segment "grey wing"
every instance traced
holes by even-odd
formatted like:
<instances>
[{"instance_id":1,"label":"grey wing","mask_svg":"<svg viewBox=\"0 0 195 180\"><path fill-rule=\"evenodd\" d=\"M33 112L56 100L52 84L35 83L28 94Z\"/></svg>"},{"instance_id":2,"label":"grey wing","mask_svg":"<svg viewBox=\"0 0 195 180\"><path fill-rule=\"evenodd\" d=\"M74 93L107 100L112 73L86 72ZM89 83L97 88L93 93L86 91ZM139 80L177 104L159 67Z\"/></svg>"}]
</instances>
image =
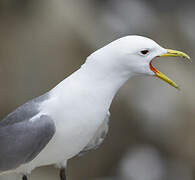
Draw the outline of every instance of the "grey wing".
<instances>
[{"instance_id":1,"label":"grey wing","mask_svg":"<svg viewBox=\"0 0 195 180\"><path fill-rule=\"evenodd\" d=\"M109 121L110 113L109 110L105 118L103 123L97 131L94 136L88 144L79 154L79 156L80 156L87 152L91 150L97 149L102 143L106 136L109 128Z\"/></svg>"},{"instance_id":2,"label":"grey wing","mask_svg":"<svg viewBox=\"0 0 195 180\"><path fill-rule=\"evenodd\" d=\"M48 143L53 136L55 132L55 126L53 120L49 117L45 115L41 116L33 119L33 121L25 120L27 121L22 121L14 123L10 123L6 125L2 126L0 126L0 172L1 172L17 168L19 166L30 161L36 157L39 153Z\"/></svg>"}]
</instances>

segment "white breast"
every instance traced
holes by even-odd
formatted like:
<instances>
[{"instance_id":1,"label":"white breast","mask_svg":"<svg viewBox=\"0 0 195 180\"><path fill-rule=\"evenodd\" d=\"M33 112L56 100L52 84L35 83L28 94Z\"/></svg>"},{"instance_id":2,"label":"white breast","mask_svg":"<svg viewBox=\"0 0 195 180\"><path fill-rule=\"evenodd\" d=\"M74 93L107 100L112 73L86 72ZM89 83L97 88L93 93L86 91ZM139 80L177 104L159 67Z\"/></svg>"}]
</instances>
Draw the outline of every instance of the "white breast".
<instances>
[{"instance_id":1,"label":"white breast","mask_svg":"<svg viewBox=\"0 0 195 180\"><path fill-rule=\"evenodd\" d=\"M62 161L67 160L73 157L83 150L91 140L98 129L104 122L107 112L107 108L103 107L104 106L95 105L88 95L84 98L84 94L79 97L75 95L73 99L66 93L64 93L68 95L66 95L61 98L54 96L47 101L42 106L42 113L46 114L52 117L55 122L56 130L55 134L52 139L48 144L35 159L31 162L25 165L25 168L30 169L29 171L37 167L45 165L54 164L58 163ZM82 104L77 102L83 102Z\"/></svg>"},{"instance_id":2,"label":"white breast","mask_svg":"<svg viewBox=\"0 0 195 180\"><path fill-rule=\"evenodd\" d=\"M96 134L97 131L103 124L113 98L120 86L130 77L123 74L120 76L116 76L117 73L112 71L108 71L100 66L98 60L96 65L92 63L97 61L90 60L87 64L67 78L50 91L50 96L49 100L42 103L40 107L41 113L50 116L54 120L56 127L56 132L51 140L35 159L29 163L21 166L17 170L20 172L26 172L30 171L36 167L46 165L59 163L69 159L81 152L91 141Z\"/></svg>"}]
</instances>

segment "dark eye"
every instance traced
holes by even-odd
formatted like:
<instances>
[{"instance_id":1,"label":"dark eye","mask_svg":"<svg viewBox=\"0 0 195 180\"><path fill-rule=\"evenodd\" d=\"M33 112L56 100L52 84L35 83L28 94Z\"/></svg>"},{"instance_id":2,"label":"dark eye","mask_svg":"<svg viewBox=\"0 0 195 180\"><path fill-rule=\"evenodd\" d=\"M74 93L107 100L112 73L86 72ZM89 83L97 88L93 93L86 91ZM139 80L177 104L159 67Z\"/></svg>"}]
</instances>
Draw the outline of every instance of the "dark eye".
<instances>
[{"instance_id":1,"label":"dark eye","mask_svg":"<svg viewBox=\"0 0 195 180\"><path fill-rule=\"evenodd\" d=\"M139 52L141 52L141 54L145 55L149 53L149 51L147 50L143 50Z\"/></svg>"}]
</instances>

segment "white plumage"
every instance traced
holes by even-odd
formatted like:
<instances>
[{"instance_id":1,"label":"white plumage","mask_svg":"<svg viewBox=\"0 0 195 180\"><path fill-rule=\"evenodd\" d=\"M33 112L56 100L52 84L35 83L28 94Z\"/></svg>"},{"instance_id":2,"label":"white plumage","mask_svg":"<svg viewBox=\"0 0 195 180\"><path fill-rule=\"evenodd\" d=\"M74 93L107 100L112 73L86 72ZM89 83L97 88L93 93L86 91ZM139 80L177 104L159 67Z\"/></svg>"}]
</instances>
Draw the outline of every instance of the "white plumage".
<instances>
[{"instance_id":1,"label":"white plumage","mask_svg":"<svg viewBox=\"0 0 195 180\"><path fill-rule=\"evenodd\" d=\"M35 144L34 135L39 132L44 144L42 148L38 151L35 150L31 153L31 149L27 147L26 148L25 154L32 154L31 155L31 159L24 159L25 163L19 163L13 159L5 166L1 164L1 160L7 160L0 156L0 172L16 172L24 174L28 174L35 168L41 166L53 164L65 169L67 160L77 155L82 154L88 150L97 148L102 142L108 130L109 110L112 100L119 89L130 77L141 74L150 75L155 75L149 64L153 58L167 53L167 50L161 47L156 43L150 39L138 36L128 36L117 40L91 54L87 59L83 66L47 93L47 97L39 100L34 100L30 102L6 117L3 121L6 127L9 127L11 122L13 130L21 122L27 122L27 124L20 127L25 130L26 126L33 127L44 120L46 125L50 122L48 133L52 138L46 138L44 134L40 134L44 128L44 126L38 132L34 131L28 140ZM22 119L18 121L19 116L26 118L25 121ZM0 124L0 133L4 126ZM32 107L35 108L35 112L31 112ZM26 144L25 139L21 148ZM28 112L33 115L28 116ZM16 139L17 137L17 133L15 133ZM39 145L35 146L39 149ZM11 169L7 167L15 167Z\"/></svg>"}]
</instances>

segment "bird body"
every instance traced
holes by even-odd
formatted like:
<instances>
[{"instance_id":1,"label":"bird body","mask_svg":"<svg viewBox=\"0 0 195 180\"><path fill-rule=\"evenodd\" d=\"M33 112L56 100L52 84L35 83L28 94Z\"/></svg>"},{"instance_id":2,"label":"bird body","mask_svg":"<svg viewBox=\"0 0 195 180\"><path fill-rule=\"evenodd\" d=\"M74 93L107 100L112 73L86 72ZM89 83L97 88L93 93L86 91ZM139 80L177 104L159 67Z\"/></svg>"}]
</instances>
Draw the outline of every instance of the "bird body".
<instances>
[{"instance_id":1,"label":"bird body","mask_svg":"<svg viewBox=\"0 0 195 180\"><path fill-rule=\"evenodd\" d=\"M141 74L154 75L157 71L150 63L153 58L169 52L150 39L138 36L128 36L115 41L91 54L87 59L84 65L64 80L51 90L45 94L26 103L10 114L0 122L0 146L5 148L0 149L0 173L13 172L21 173L25 175L30 173L36 167L53 164L57 165L60 168L65 168L68 160L73 157L84 153L89 150L97 148L102 142L108 130L109 114L109 109L115 95L119 89L130 77ZM171 84L171 80L158 71L158 76L164 80ZM151 54L147 54L150 50ZM177 54L181 55L181 51ZM175 88L176 85L172 84Z\"/></svg>"},{"instance_id":2,"label":"bird body","mask_svg":"<svg viewBox=\"0 0 195 180\"><path fill-rule=\"evenodd\" d=\"M40 112L30 119L31 123L35 123L35 122L40 120L37 116L45 115L50 117L54 121L55 127L55 132L51 140L41 152L33 160L28 163L18 167L15 171L22 173L30 173L33 168L45 165L54 164L60 165L61 164L65 165L64 162L78 154L87 146L94 137L99 129L100 127L102 130L106 129L107 123L107 116L109 107L109 103L99 97L100 92L95 95L90 95L92 93L93 85L91 90L85 87L80 84L71 80L70 85L68 82L66 86L61 87L61 84L49 92L48 99L42 102L39 106ZM61 93L56 93L56 91L61 91ZM101 100L103 103L100 107ZM62 83L66 84L66 80ZM71 92L71 96L69 95ZM101 135L101 129L100 130Z\"/></svg>"},{"instance_id":3,"label":"bird body","mask_svg":"<svg viewBox=\"0 0 195 180\"><path fill-rule=\"evenodd\" d=\"M36 167L52 164L61 164L65 165L64 162L78 154L86 148L91 141L96 141L91 145L91 149L101 142L101 134L104 134L108 127L107 128L109 109L110 105L115 94L125 80L129 79L129 76L117 77L111 81L111 77L102 79L102 77L105 77L104 73L109 73L97 68L95 60L91 59L87 59L89 61L78 70L59 84L53 89L47 93L47 98L39 104L39 112L29 120L31 123L35 123L36 121L40 121L39 117L43 115L49 116L54 121L55 127L55 132L51 140L41 152L30 162L20 166L16 169L14 171L27 174ZM94 76L88 72L88 69L92 70L93 66ZM96 75L95 71L99 71L99 76ZM96 136L100 137L96 140Z\"/></svg>"}]
</instances>

